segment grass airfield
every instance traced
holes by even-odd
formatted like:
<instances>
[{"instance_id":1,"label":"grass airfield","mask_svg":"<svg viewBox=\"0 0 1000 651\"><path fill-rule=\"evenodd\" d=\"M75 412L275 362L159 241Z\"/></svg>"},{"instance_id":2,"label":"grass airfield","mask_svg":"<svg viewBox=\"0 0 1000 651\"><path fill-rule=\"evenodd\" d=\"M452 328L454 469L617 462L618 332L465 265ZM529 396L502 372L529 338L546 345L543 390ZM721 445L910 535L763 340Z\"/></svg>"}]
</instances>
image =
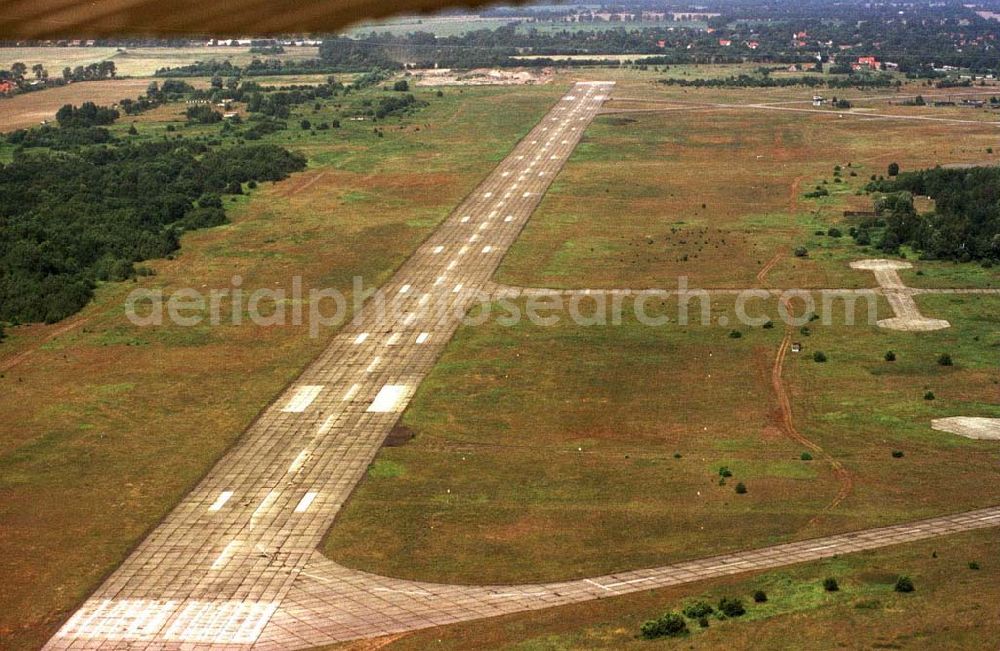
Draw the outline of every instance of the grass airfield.
<instances>
[{"instance_id":1,"label":"grass airfield","mask_svg":"<svg viewBox=\"0 0 1000 651\"><path fill-rule=\"evenodd\" d=\"M924 313L952 321L950 330L921 334L815 325L804 339L807 351L824 350L830 361L816 365L808 354L791 358L783 370L797 428L843 462L855 480L850 498L823 514L837 483L822 459L805 460L776 423L771 367L783 330L748 329L736 340L723 328L480 327L461 331L402 419L416 437L404 446L384 449L328 537L324 551L339 562L396 576L475 583L558 579L647 565L994 504L997 446L931 431L930 418L971 414L998 417L998 298L927 296L918 299ZM75 604L183 494L323 344L293 328L141 331L125 322L119 305L131 286L106 285L75 328L53 336L59 326L16 328L4 344L0 364L27 352L29 361L4 370L2 458L5 577L10 588L0 600L0 629L15 649L36 647ZM814 232L844 223L839 214L860 202L855 189L893 160L906 169L988 159L995 127L875 121L775 112L707 111L610 115L596 121L508 257L497 279L512 285L578 288L659 286L683 274L705 287L870 287L872 277L847 267L847 261L876 254ZM363 123L324 133L291 130L267 137L309 154L311 170L238 200L230 212L234 224L186 236L177 260L154 262L153 286L224 286L235 269L248 285L282 282L293 273L341 287L357 272L373 283L385 278L557 98L569 79L566 75L547 87L450 90L376 139ZM744 593L764 580L776 603L749 621L730 621L688 639L704 646L783 636L794 625L825 633L848 619L868 635L913 636L935 622L957 627L968 642L991 639L992 627L971 616L956 623L938 601L957 599L972 612L982 607L997 573L991 532L962 535L969 557L927 560L944 539L745 579L635 596L410 635L394 644L404 648L439 638L462 649L476 642L571 647L633 644L639 622L700 593ZM906 282L951 287L997 287L1000 275L977 266L917 262ZM913 574L925 621L895 616L905 603L864 578L873 568ZM656 73L621 72L616 94L677 101L691 94L653 83ZM800 196L848 161L859 174L822 201ZM833 570L848 576L841 594L822 602L806 588ZM718 91L717 102L764 102L758 90ZM169 120L138 122L142 137L161 138ZM974 554L983 570L948 582ZM767 99L801 98L810 93L785 88ZM933 360L950 351L957 366L941 368ZM572 76L606 79L610 71L597 69ZM806 260L789 254L799 244L810 248ZM890 366L881 357L889 348L900 357ZM750 487L745 496L731 490L737 480ZM879 608L856 608L856 602L873 599ZM721 465L735 474L720 486Z\"/></svg>"}]
</instances>

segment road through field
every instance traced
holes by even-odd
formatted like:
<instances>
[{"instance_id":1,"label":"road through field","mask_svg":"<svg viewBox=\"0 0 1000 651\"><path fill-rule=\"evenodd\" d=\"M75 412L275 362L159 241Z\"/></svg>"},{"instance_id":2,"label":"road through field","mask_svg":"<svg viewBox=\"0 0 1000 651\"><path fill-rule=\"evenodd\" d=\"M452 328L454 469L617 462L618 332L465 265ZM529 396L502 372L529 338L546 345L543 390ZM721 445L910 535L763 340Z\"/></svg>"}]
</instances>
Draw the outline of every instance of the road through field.
<instances>
[{"instance_id":1,"label":"road through field","mask_svg":"<svg viewBox=\"0 0 1000 651\"><path fill-rule=\"evenodd\" d=\"M356 320L339 332L325 351L248 430L237 444L58 631L46 649L297 649L381 636L451 623L583 601L822 558L956 532L1000 525L1000 507L605 576L536 585L508 586L442 585L384 577L346 568L321 556L316 548L415 391L482 290L493 288L490 278L610 92L611 83L577 83L413 255L382 289L384 300L370 299Z\"/></svg>"}]
</instances>

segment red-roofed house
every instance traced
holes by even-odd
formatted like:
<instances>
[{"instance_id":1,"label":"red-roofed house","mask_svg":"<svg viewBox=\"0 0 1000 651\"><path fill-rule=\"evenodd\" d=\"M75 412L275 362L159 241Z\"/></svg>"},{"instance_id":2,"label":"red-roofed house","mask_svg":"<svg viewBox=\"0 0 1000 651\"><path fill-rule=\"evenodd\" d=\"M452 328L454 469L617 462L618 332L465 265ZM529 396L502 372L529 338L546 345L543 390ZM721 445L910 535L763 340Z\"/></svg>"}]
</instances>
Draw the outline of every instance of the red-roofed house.
<instances>
[{"instance_id":1,"label":"red-roofed house","mask_svg":"<svg viewBox=\"0 0 1000 651\"><path fill-rule=\"evenodd\" d=\"M3 95L13 93L16 87L12 82L8 81L0 81L0 95Z\"/></svg>"},{"instance_id":2,"label":"red-roofed house","mask_svg":"<svg viewBox=\"0 0 1000 651\"><path fill-rule=\"evenodd\" d=\"M872 56L865 57L859 57L856 63L851 65L854 70L866 67L873 70L877 70L879 67L879 63L876 57Z\"/></svg>"},{"instance_id":3,"label":"red-roofed house","mask_svg":"<svg viewBox=\"0 0 1000 651\"><path fill-rule=\"evenodd\" d=\"M727 47L731 46L732 42L730 39L719 39L719 45Z\"/></svg>"}]
</instances>

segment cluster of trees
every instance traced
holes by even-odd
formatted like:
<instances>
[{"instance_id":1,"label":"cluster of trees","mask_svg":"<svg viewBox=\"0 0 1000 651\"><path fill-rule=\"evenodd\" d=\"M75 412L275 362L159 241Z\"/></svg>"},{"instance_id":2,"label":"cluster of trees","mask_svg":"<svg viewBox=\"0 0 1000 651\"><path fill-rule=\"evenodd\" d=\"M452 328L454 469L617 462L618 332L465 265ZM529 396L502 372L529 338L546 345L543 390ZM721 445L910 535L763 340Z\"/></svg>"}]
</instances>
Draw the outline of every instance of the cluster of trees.
<instances>
[{"instance_id":1,"label":"cluster of trees","mask_svg":"<svg viewBox=\"0 0 1000 651\"><path fill-rule=\"evenodd\" d=\"M383 119L388 116L401 114L418 107L426 106L427 102L419 101L411 94L408 93L404 95L383 97L379 99L372 114L378 119Z\"/></svg>"},{"instance_id":2,"label":"cluster of trees","mask_svg":"<svg viewBox=\"0 0 1000 651\"><path fill-rule=\"evenodd\" d=\"M85 102L78 107L70 104L63 105L57 112L55 117L60 127L73 128L81 128L111 125L120 115L116 109L105 107L100 107L92 102Z\"/></svg>"},{"instance_id":3,"label":"cluster of trees","mask_svg":"<svg viewBox=\"0 0 1000 651\"><path fill-rule=\"evenodd\" d=\"M899 81L886 74L852 74L845 78L826 78L818 76L772 77L768 74L753 75L742 74L723 78L697 78L693 79L679 78L667 78L659 80L661 84L688 87L765 88L798 86L840 88L864 88L885 87L900 85Z\"/></svg>"},{"instance_id":4,"label":"cluster of trees","mask_svg":"<svg viewBox=\"0 0 1000 651\"><path fill-rule=\"evenodd\" d=\"M128 115L136 115L165 103L179 100L195 92L194 87L187 83L179 80L169 79L161 83L154 81L149 84L145 95L141 96L135 100L129 99L119 100L118 105L121 110Z\"/></svg>"},{"instance_id":5,"label":"cluster of trees","mask_svg":"<svg viewBox=\"0 0 1000 651\"><path fill-rule=\"evenodd\" d=\"M860 241L871 240L871 231L884 226L878 247L888 252L895 252L904 244L913 247L930 259L1000 262L1000 167L977 167L965 169L938 168L904 173L869 184L868 190L885 193L875 204L880 219L863 223L854 236ZM935 200L934 212L918 214L913 205L913 195L927 195Z\"/></svg>"},{"instance_id":6,"label":"cluster of trees","mask_svg":"<svg viewBox=\"0 0 1000 651\"><path fill-rule=\"evenodd\" d=\"M220 195L241 190L241 184L250 181L279 180L306 166L302 156L273 145L250 145L211 149L204 144L165 142L82 147L70 155L29 150L19 152L12 163L0 166L0 320L15 322L57 321L81 309L91 297L96 280L121 280L134 275L136 262L167 255L178 247L179 235L185 230L216 225L226 221Z\"/></svg>"},{"instance_id":7,"label":"cluster of trees","mask_svg":"<svg viewBox=\"0 0 1000 651\"><path fill-rule=\"evenodd\" d=\"M6 141L10 144L23 148L43 147L55 150L68 150L87 145L110 143L115 140L114 136L106 129L102 127L88 127L62 128L45 125L38 128L27 130L23 129L12 132L6 136Z\"/></svg>"}]
</instances>

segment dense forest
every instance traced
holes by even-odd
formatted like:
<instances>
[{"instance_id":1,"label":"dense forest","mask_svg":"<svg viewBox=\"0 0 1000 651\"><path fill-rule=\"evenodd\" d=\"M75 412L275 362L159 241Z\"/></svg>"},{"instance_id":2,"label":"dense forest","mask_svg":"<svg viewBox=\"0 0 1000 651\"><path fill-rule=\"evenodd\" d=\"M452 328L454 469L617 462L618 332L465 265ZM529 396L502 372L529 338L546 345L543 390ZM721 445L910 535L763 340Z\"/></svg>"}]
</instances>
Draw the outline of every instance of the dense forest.
<instances>
[{"instance_id":1,"label":"dense forest","mask_svg":"<svg viewBox=\"0 0 1000 651\"><path fill-rule=\"evenodd\" d=\"M177 248L182 231L218 225L226 221L221 195L242 190L241 184L250 181L277 181L305 167L304 157L273 145L242 145L209 149L207 145L174 141L134 144L114 142L108 145L80 148L71 152L42 151L22 146L10 164L0 166L0 320L15 322L57 321L81 309L91 297L96 280L122 280L136 274L135 263L167 255ZM100 127L85 126L54 130L72 132ZM36 138L28 131L27 140Z\"/></svg>"},{"instance_id":2,"label":"dense forest","mask_svg":"<svg viewBox=\"0 0 1000 651\"><path fill-rule=\"evenodd\" d=\"M877 201L876 206L885 227L879 247L888 252L896 252L900 245L910 245L927 258L972 261L1000 262L1000 167L978 167L963 169L937 168L905 173L871 183L868 189L886 194ZM911 198L915 195L928 195L936 202L934 212L922 214L916 212ZM866 233L864 226L859 232L864 239Z\"/></svg>"}]
</instances>

